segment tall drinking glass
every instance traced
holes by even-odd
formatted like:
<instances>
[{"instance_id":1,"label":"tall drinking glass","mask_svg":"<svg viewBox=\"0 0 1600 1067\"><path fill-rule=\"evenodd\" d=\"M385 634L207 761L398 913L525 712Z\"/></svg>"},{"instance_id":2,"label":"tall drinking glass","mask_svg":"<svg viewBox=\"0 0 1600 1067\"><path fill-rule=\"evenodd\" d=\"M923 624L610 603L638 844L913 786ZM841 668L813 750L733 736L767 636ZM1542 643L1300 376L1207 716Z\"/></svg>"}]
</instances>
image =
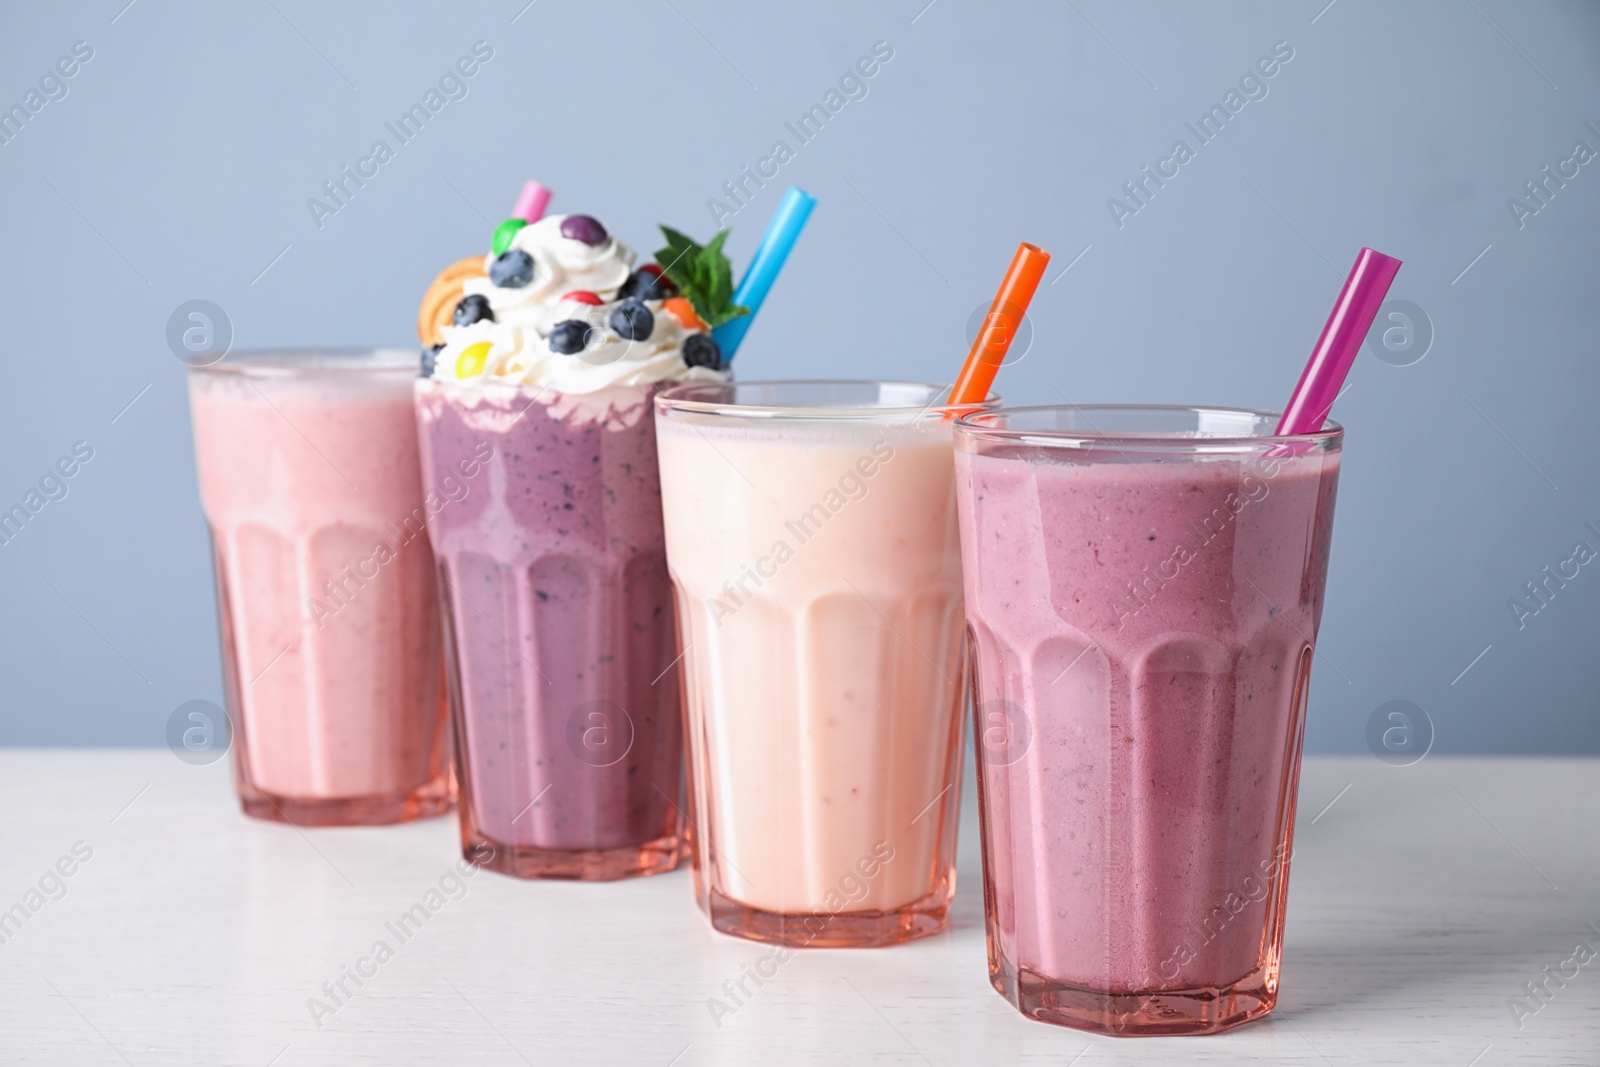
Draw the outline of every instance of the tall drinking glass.
<instances>
[{"instance_id":1,"label":"tall drinking glass","mask_svg":"<svg viewBox=\"0 0 1600 1067\"><path fill-rule=\"evenodd\" d=\"M961 574L955 510L950 426L940 387L915 382L697 383L678 387L656 401L669 567L677 596L697 899L718 931L796 946L882 946L941 931L953 890L962 729Z\"/></svg>"},{"instance_id":2,"label":"tall drinking glass","mask_svg":"<svg viewBox=\"0 0 1600 1067\"><path fill-rule=\"evenodd\" d=\"M243 809L252 816L315 825L391 823L445 812L453 801L441 643L410 393L417 362L413 350L321 350L233 352L219 363L190 368L189 385L201 499L212 533L227 706L234 732L236 782Z\"/></svg>"},{"instance_id":3,"label":"tall drinking glass","mask_svg":"<svg viewBox=\"0 0 1600 1067\"><path fill-rule=\"evenodd\" d=\"M682 721L675 679L666 676L676 657L670 588L666 569L652 399L666 384L613 386L590 394L563 394L543 388L419 379L415 387L425 485L440 504L428 517L439 564L439 594L446 608L447 648L462 783L461 828L464 855L478 864L517 877L605 880L670 871L681 857Z\"/></svg>"},{"instance_id":4,"label":"tall drinking glass","mask_svg":"<svg viewBox=\"0 0 1600 1067\"><path fill-rule=\"evenodd\" d=\"M1026 1016L1118 1035L1205 1033L1223 1030L1270 1011L1276 999L1305 707L1323 596L1342 438L1336 423L1300 437L1272 437L1276 415L1240 410L1084 406L1004 409L965 417L956 428L956 466L972 655L990 979Z\"/></svg>"}]
</instances>

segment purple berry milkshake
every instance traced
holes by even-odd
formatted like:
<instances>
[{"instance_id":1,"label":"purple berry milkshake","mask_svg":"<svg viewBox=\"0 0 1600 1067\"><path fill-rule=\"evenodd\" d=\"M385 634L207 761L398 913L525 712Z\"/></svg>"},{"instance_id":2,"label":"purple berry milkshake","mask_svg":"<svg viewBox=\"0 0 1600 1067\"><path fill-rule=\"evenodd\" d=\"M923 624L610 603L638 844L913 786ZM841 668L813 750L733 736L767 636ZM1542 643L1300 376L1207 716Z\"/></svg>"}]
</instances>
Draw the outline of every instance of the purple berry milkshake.
<instances>
[{"instance_id":1,"label":"purple berry milkshake","mask_svg":"<svg viewBox=\"0 0 1600 1067\"><path fill-rule=\"evenodd\" d=\"M608 879L670 871L682 855L682 734L672 589L667 573L652 401L656 393L684 379L722 379L721 354L698 313L713 313L704 300L674 299L676 284L655 268L632 269L634 253L592 217L571 215L501 225L481 276L466 277L449 325L441 325L415 390L424 486L438 491L476 462L485 468L466 493L430 514L429 533L436 550L460 777L462 842L467 857L493 856L483 865L518 877Z\"/></svg>"},{"instance_id":2,"label":"purple berry milkshake","mask_svg":"<svg viewBox=\"0 0 1600 1067\"><path fill-rule=\"evenodd\" d=\"M425 483L436 484L492 451L479 485L430 519L449 634L448 653L461 768L463 846L468 851L487 843L495 857L488 866L522 876L612 877L671 869L678 859L681 732L677 679L659 680L676 656L670 584L666 570L651 402L659 386L617 388L588 399L615 404L610 418L586 420L580 411L542 404L529 389L486 390L422 380L416 389Z\"/></svg>"},{"instance_id":3,"label":"purple berry milkshake","mask_svg":"<svg viewBox=\"0 0 1600 1067\"><path fill-rule=\"evenodd\" d=\"M1030 433L1028 440L959 432L956 458L974 685L991 982L1033 1018L1112 1033L1193 1033L1224 1029L1270 1010L1275 1001L1306 694L1321 608L1339 463L1337 430L1291 452L1248 439L1273 425L1237 412L1231 440L1173 425L1170 409L1153 419L1164 435L1139 441L1142 409L1038 409L990 416ZM1039 444L1068 428L1053 421L1081 411L1075 442ZM1108 446L1093 425L1124 438ZM1053 424L1032 426L1047 410Z\"/></svg>"}]
</instances>

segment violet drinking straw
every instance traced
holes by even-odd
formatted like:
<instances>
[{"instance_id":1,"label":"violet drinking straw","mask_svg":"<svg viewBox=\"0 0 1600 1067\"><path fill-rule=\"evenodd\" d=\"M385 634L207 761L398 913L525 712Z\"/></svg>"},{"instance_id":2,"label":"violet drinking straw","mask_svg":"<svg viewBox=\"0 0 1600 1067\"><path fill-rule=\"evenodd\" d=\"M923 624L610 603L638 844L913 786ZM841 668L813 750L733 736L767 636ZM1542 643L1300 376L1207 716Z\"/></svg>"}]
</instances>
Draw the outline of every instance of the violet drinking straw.
<instances>
[{"instance_id":1,"label":"violet drinking straw","mask_svg":"<svg viewBox=\"0 0 1600 1067\"><path fill-rule=\"evenodd\" d=\"M1321 428L1400 267L1401 261L1363 246L1275 431L1277 436L1290 436L1315 432Z\"/></svg>"}]
</instances>

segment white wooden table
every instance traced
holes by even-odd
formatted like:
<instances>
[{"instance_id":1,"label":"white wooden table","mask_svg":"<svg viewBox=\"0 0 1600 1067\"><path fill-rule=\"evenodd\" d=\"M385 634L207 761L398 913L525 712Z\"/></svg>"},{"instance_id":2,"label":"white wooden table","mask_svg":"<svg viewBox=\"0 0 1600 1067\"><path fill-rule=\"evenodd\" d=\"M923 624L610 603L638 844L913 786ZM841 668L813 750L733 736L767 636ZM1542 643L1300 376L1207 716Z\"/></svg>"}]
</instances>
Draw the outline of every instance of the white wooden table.
<instances>
[{"instance_id":1,"label":"white wooden table","mask_svg":"<svg viewBox=\"0 0 1600 1067\"><path fill-rule=\"evenodd\" d=\"M1126 1040L1092 1036L1025 1020L987 985L969 766L953 932L892 950L801 952L718 1027L706 1003L766 949L712 933L692 904L688 873L603 885L523 883L480 871L403 945L384 926L426 896L457 858L454 817L389 829L299 831L243 818L233 799L227 761L193 768L164 750L2 750L0 762L0 909L8 909L46 878L38 910L0 946L0 1063L253 1065L447 1063L801 1064L1179 1064L1405 1065L1600 1064L1600 957L1583 967L1518 1027L1508 1003L1547 966L1560 972L1580 939L1599 952L1600 848L1600 760L1428 760L1395 769L1369 757L1306 761L1279 1011L1267 1019L1221 1037ZM315 1024L307 1004L382 939L397 947L334 1012ZM65 856L70 877L44 877Z\"/></svg>"}]
</instances>

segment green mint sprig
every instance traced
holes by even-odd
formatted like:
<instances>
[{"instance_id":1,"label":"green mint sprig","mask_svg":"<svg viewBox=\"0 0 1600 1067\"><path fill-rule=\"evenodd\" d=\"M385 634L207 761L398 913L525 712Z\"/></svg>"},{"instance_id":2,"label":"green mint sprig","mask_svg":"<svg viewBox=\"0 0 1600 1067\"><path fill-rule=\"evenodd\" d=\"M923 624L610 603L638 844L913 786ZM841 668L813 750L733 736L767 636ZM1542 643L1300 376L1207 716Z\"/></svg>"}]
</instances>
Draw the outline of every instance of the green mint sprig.
<instances>
[{"instance_id":1,"label":"green mint sprig","mask_svg":"<svg viewBox=\"0 0 1600 1067\"><path fill-rule=\"evenodd\" d=\"M668 244L654 254L663 273L691 303L696 313L709 327L714 328L738 317L750 314L750 309L733 302L732 265L721 249L730 231L721 229L704 247L683 233L663 225L661 229Z\"/></svg>"}]
</instances>

